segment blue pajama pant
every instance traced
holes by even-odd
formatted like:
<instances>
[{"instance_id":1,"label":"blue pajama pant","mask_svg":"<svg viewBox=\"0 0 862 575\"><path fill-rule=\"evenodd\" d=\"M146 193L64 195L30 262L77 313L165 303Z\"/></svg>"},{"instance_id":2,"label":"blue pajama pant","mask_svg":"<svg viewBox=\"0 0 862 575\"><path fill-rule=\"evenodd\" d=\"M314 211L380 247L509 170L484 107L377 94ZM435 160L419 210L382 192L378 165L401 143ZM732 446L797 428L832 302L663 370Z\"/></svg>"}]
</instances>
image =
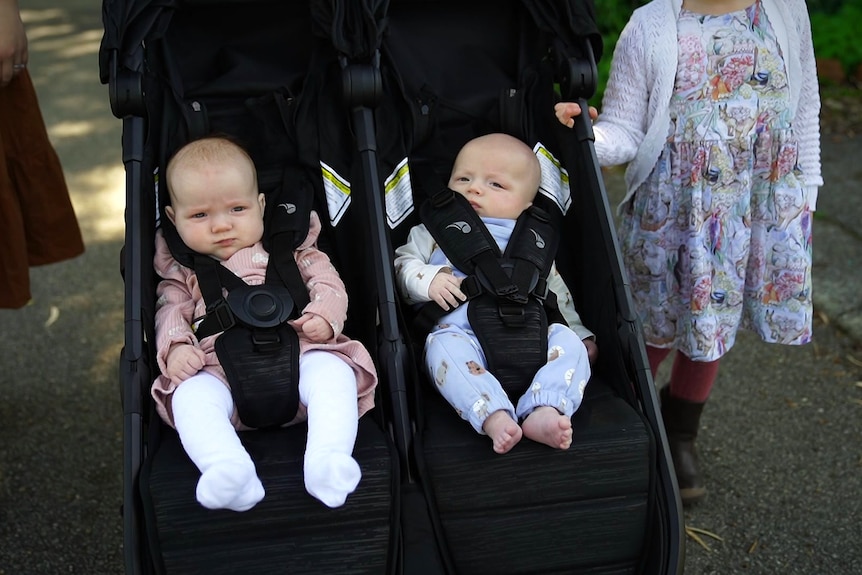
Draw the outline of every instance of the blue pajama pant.
<instances>
[{"instance_id":1,"label":"blue pajama pant","mask_svg":"<svg viewBox=\"0 0 862 575\"><path fill-rule=\"evenodd\" d=\"M486 418L497 410L504 410L516 421L524 420L538 406L551 406L570 418L581 404L585 388L591 372L586 347L571 329L561 324L550 324L548 332L548 362L538 370L515 408L495 376L487 371L487 361L475 335L466 321L466 305L462 305L444 318L426 338L425 359L426 368L436 388L463 419L467 420L477 432L484 434L482 427Z\"/></svg>"}]
</instances>

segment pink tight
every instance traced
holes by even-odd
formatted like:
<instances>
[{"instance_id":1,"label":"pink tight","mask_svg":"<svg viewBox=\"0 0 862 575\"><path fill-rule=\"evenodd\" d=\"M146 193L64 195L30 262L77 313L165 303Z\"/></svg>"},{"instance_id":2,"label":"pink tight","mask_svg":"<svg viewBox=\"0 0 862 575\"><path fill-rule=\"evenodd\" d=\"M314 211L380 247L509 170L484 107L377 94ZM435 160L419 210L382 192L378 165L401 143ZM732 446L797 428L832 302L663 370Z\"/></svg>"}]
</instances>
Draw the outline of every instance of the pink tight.
<instances>
[{"instance_id":1,"label":"pink tight","mask_svg":"<svg viewBox=\"0 0 862 575\"><path fill-rule=\"evenodd\" d=\"M718 373L719 360L708 362L700 362L692 360L681 352L677 351L674 360L671 371L669 392L672 397L698 403L704 403L708 398ZM655 376L661 363L669 354L672 350L646 346L647 355L653 377Z\"/></svg>"}]
</instances>

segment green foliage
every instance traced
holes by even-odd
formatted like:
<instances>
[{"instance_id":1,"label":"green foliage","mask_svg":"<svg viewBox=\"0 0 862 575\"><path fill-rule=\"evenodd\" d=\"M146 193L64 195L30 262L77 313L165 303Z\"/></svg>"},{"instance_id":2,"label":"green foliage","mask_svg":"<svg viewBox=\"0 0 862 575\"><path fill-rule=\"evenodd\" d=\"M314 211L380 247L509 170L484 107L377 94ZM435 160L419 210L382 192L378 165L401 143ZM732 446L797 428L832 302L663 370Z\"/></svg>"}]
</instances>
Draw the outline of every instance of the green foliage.
<instances>
[{"instance_id":1,"label":"green foliage","mask_svg":"<svg viewBox=\"0 0 862 575\"><path fill-rule=\"evenodd\" d=\"M851 6L851 7L862 8L862 0L807 0L807 4L809 11L812 15L817 14L834 14L840 11L842 7Z\"/></svg>"},{"instance_id":2,"label":"green foliage","mask_svg":"<svg viewBox=\"0 0 862 575\"><path fill-rule=\"evenodd\" d=\"M812 12L810 16L815 54L818 57L838 60L846 72L851 72L862 63L862 43L859 36L859 24L862 20L862 0L856 0L845 4L833 12Z\"/></svg>"},{"instance_id":3,"label":"green foliage","mask_svg":"<svg viewBox=\"0 0 862 575\"><path fill-rule=\"evenodd\" d=\"M589 103L599 108L609 73L613 50L620 33L636 8L647 3L648 0L594 0L599 30L602 34L604 47L602 59L598 63L598 71L599 81L596 92Z\"/></svg>"}]
</instances>

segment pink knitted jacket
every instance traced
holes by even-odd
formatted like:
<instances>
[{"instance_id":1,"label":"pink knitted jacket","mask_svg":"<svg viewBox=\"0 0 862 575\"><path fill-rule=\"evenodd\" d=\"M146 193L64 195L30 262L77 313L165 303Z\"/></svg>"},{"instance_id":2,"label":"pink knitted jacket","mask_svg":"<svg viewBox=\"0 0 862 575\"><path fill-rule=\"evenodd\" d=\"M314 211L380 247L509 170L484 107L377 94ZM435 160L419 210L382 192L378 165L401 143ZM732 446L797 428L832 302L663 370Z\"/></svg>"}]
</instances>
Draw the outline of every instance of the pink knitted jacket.
<instances>
[{"instance_id":1,"label":"pink knitted jacket","mask_svg":"<svg viewBox=\"0 0 862 575\"><path fill-rule=\"evenodd\" d=\"M327 319L335 334L331 342L317 343L307 339L299 329L300 353L313 349L325 350L339 355L353 368L357 378L357 395L360 416L374 406L374 389L377 383L376 371L371 357L361 343L352 340L341 333L347 314L348 298L342 281L326 254L317 248L317 240L322 226L316 213L312 211L308 235L294 253L302 277L309 290L310 302L303 311L313 313ZM156 253L153 266L163 281L158 285L155 324L158 367L164 372L167 354L172 344L180 342L198 346L206 353L206 363L203 370L217 377L228 385L224 371L219 363L214 347L217 334L198 341L191 326L192 319L205 315L205 306L194 271L181 265L172 256L160 230L156 236ZM222 264L250 285L264 284L268 255L259 241L253 246L241 250ZM159 375L152 385L151 392L160 415L168 424L173 425L169 398L177 386L163 375ZM305 407L300 405L300 411L292 423L306 420ZM235 412L233 418L234 425L239 429L248 428L239 421Z\"/></svg>"}]
</instances>

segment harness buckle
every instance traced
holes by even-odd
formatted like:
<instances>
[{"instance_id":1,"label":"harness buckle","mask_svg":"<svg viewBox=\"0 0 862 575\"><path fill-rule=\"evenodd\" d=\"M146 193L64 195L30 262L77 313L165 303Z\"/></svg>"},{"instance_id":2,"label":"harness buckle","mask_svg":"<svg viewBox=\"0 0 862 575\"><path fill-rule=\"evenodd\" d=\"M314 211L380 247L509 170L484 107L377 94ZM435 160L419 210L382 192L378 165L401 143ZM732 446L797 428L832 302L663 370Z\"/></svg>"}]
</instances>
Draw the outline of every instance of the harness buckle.
<instances>
[{"instance_id":1,"label":"harness buckle","mask_svg":"<svg viewBox=\"0 0 862 575\"><path fill-rule=\"evenodd\" d=\"M471 275L464 277L461 283L460 288L467 298L468 301L480 295L485 291L479 279L474 275Z\"/></svg>"},{"instance_id":2,"label":"harness buckle","mask_svg":"<svg viewBox=\"0 0 862 575\"><path fill-rule=\"evenodd\" d=\"M226 300L222 298L208 308L206 318L212 318L218 326L219 330L212 333L218 333L218 331L225 331L237 324L236 319Z\"/></svg>"},{"instance_id":3,"label":"harness buckle","mask_svg":"<svg viewBox=\"0 0 862 575\"><path fill-rule=\"evenodd\" d=\"M254 330L251 337L255 350L263 352L275 351L279 348L280 340L277 332L268 330Z\"/></svg>"},{"instance_id":4,"label":"harness buckle","mask_svg":"<svg viewBox=\"0 0 862 575\"><path fill-rule=\"evenodd\" d=\"M506 303L500 303L498 306L498 314L506 327L521 327L526 325L525 309L523 305Z\"/></svg>"}]
</instances>

